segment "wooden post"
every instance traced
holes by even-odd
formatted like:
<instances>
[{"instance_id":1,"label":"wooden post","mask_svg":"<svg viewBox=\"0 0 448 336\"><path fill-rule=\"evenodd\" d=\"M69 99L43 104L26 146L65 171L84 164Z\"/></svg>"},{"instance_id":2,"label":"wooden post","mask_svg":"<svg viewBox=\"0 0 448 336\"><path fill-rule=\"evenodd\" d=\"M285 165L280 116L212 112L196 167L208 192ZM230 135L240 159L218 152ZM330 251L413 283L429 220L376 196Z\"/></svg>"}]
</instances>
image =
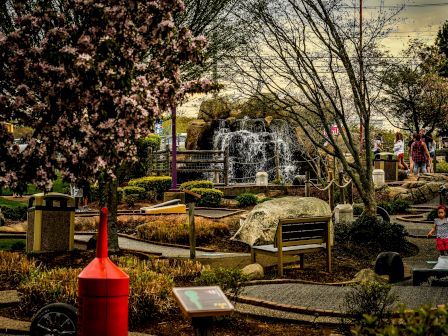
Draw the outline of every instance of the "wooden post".
<instances>
[{"instance_id":1,"label":"wooden post","mask_svg":"<svg viewBox=\"0 0 448 336\"><path fill-rule=\"evenodd\" d=\"M196 256L196 243L195 230L195 226L194 211L195 205L192 201L188 206L189 227L189 231L190 251L190 259L194 260Z\"/></svg>"},{"instance_id":2,"label":"wooden post","mask_svg":"<svg viewBox=\"0 0 448 336\"><path fill-rule=\"evenodd\" d=\"M308 171L306 171L305 176L306 176L305 183L305 197L310 197L310 172Z\"/></svg>"},{"instance_id":3,"label":"wooden post","mask_svg":"<svg viewBox=\"0 0 448 336\"><path fill-rule=\"evenodd\" d=\"M212 317L207 316L205 317L193 317L192 320L192 324L194 331L194 336L212 336L211 329L213 321Z\"/></svg>"},{"instance_id":4,"label":"wooden post","mask_svg":"<svg viewBox=\"0 0 448 336\"><path fill-rule=\"evenodd\" d=\"M345 192L345 188L341 187L339 187L340 198L339 202L340 204L344 204L346 203ZM344 182L343 177L343 172L339 172L339 185L342 186Z\"/></svg>"},{"instance_id":5,"label":"wooden post","mask_svg":"<svg viewBox=\"0 0 448 336\"><path fill-rule=\"evenodd\" d=\"M170 162L170 150L169 145L166 145L166 175L169 176L170 176L171 167Z\"/></svg>"},{"instance_id":6,"label":"wooden post","mask_svg":"<svg viewBox=\"0 0 448 336\"><path fill-rule=\"evenodd\" d=\"M329 199L329 204L332 212L334 209L334 186L333 184L329 187L328 191ZM333 171L330 170L328 173L328 182L331 183L333 182L331 182L333 179Z\"/></svg>"},{"instance_id":7,"label":"wooden post","mask_svg":"<svg viewBox=\"0 0 448 336\"><path fill-rule=\"evenodd\" d=\"M223 173L224 177L224 185L227 186L229 181L228 180L229 161L229 152L227 148L224 152L224 169Z\"/></svg>"}]
</instances>

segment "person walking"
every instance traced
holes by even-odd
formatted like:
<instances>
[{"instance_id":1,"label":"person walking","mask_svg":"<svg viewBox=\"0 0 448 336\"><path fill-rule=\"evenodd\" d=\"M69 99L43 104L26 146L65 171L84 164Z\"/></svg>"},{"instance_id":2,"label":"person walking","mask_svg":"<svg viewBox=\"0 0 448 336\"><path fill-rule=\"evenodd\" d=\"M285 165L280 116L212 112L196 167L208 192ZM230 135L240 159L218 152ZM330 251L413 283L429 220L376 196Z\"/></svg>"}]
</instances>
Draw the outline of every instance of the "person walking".
<instances>
[{"instance_id":1,"label":"person walking","mask_svg":"<svg viewBox=\"0 0 448 336\"><path fill-rule=\"evenodd\" d=\"M412 135L412 139L408 142L408 147L409 159L410 163L409 165L409 169L412 173L414 165L413 163L411 150L412 146L416 139L417 133L415 133Z\"/></svg>"},{"instance_id":2,"label":"person walking","mask_svg":"<svg viewBox=\"0 0 448 336\"><path fill-rule=\"evenodd\" d=\"M398 168L403 170L408 171L409 169L407 165L404 161L404 144L403 137L402 133L398 132L397 132L395 136L395 142L393 147L394 153L397 158L398 162Z\"/></svg>"},{"instance_id":3,"label":"person walking","mask_svg":"<svg viewBox=\"0 0 448 336\"><path fill-rule=\"evenodd\" d=\"M447 255L448 251L448 221L446 213L447 211L444 205L442 204L437 207L437 218L434 219L434 225L427 235L428 238L432 236L436 232L436 246L441 256Z\"/></svg>"},{"instance_id":4,"label":"person walking","mask_svg":"<svg viewBox=\"0 0 448 336\"><path fill-rule=\"evenodd\" d=\"M413 166L413 171L414 175L418 176L420 172L425 174L427 172L426 167L428 163L431 164L430 154L426 145L421 139L420 134L416 134L416 139L411 146L411 151Z\"/></svg>"},{"instance_id":5,"label":"person walking","mask_svg":"<svg viewBox=\"0 0 448 336\"><path fill-rule=\"evenodd\" d=\"M378 134L375 139L373 143L373 147L374 159L377 160L380 158L379 154L383 149L382 143L382 139L381 134Z\"/></svg>"}]
</instances>

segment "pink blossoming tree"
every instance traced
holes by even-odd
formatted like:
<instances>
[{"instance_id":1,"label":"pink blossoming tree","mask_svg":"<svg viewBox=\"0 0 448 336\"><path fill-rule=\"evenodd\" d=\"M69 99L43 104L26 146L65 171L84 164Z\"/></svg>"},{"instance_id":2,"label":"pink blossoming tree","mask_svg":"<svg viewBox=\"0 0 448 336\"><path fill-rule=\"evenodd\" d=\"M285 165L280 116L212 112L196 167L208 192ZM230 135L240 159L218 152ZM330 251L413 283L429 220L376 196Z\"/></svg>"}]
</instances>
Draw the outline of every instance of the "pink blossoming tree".
<instances>
[{"instance_id":1,"label":"pink blossoming tree","mask_svg":"<svg viewBox=\"0 0 448 336\"><path fill-rule=\"evenodd\" d=\"M12 136L0 126L0 186L14 186L20 181L31 181L43 190L50 190L58 170L66 180L89 179L103 175L108 183L108 204L112 213L116 212L116 171L125 160L136 160L136 140L146 135L154 117L178 103L189 92L206 91L214 86L211 82L196 82L182 83L179 67L202 61L206 40L202 37L194 37L188 29L177 29L172 18L185 8L181 0L148 1L134 0L61 0L57 9L52 2L42 2L34 8L32 13L17 17L16 30L7 34L0 32L0 120L33 128L32 137L27 148L21 153L12 143ZM110 249L119 249L112 217Z\"/></svg>"}]
</instances>

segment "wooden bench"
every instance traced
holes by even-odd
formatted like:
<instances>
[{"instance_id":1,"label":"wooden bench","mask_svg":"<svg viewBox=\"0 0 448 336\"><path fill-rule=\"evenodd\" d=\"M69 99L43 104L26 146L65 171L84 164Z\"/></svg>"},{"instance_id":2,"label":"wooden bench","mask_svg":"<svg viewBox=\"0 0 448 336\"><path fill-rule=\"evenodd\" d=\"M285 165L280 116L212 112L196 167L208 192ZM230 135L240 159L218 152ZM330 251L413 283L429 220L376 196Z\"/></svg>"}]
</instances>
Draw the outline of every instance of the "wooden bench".
<instances>
[{"instance_id":1,"label":"wooden bench","mask_svg":"<svg viewBox=\"0 0 448 336\"><path fill-rule=\"evenodd\" d=\"M273 244L256 246L251 246L251 259L254 264L256 261L256 254L276 255L278 259L278 275L283 277L283 255L300 255L300 266L303 270L304 264L304 254L322 251L326 251L326 270L331 273L331 259L330 228L330 217L310 217L308 218L286 219L280 219L277 228L275 238Z\"/></svg>"}]
</instances>

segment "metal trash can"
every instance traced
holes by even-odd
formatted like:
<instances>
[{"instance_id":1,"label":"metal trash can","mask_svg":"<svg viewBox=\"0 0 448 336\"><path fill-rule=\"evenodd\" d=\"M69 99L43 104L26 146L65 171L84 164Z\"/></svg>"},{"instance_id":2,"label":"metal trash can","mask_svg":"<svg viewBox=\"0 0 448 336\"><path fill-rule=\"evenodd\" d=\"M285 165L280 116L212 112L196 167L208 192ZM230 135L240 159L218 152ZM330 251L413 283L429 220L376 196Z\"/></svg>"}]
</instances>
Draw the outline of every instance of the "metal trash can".
<instances>
[{"instance_id":1,"label":"metal trash can","mask_svg":"<svg viewBox=\"0 0 448 336\"><path fill-rule=\"evenodd\" d=\"M385 181L388 182L394 181L398 181L398 160L393 157L395 157L393 153L384 152L380 152L382 153L379 153L380 159L375 159L374 162L374 168L383 170L385 173Z\"/></svg>"},{"instance_id":2,"label":"metal trash can","mask_svg":"<svg viewBox=\"0 0 448 336\"><path fill-rule=\"evenodd\" d=\"M68 195L52 192L46 194L42 193L36 194L30 197L28 207L28 226L26 240L26 248L27 252L37 252L66 251L73 250L74 246L74 228L75 206L75 199Z\"/></svg>"}]
</instances>

